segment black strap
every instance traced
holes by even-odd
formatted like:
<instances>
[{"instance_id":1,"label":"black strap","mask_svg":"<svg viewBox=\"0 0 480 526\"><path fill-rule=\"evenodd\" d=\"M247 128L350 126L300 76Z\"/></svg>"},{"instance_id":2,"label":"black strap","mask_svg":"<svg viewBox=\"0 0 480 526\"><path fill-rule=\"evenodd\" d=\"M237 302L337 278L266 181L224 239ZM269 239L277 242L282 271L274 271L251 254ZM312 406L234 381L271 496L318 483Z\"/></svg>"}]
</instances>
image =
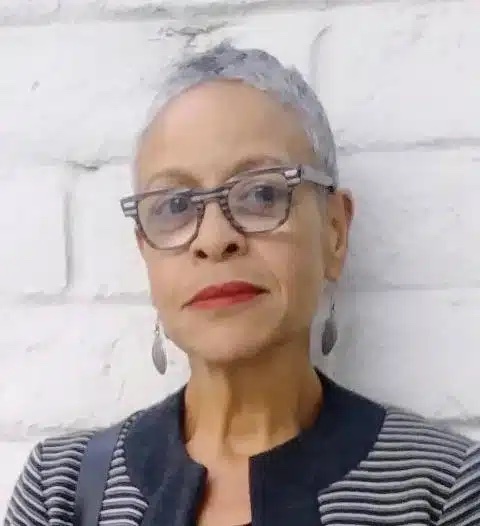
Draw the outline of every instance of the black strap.
<instances>
[{"instance_id":1,"label":"black strap","mask_svg":"<svg viewBox=\"0 0 480 526\"><path fill-rule=\"evenodd\" d=\"M88 443L82 459L76 491L75 505L73 521L73 526L97 526L101 509L105 487L107 482L109 469L120 431L124 423L122 422L106 429L96 432L91 438Z\"/></svg>"}]
</instances>

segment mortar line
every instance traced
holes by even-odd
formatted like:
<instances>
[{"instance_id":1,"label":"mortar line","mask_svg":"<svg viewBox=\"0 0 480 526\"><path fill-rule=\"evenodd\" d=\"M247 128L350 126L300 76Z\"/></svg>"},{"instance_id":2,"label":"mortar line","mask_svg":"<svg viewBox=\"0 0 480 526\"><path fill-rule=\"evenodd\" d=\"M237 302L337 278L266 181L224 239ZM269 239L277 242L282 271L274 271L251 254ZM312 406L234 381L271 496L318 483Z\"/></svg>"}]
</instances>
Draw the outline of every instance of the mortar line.
<instances>
[{"instance_id":1,"label":"mortar line","mask_svg":"<svg viewBox=\"0 0 480 526\"><path fill-rule=\"evenodd\" d=\"M339 157L345 157L359 154L378 153L427 152L446 152L461 149L466 150L470 149L474 151L480 148L480 138L474 137L434 137L429 139L406 142L393 142L381 141L368 143L360 146L349 143L343 143L337 139L337 153ZM91 161L85 160L81 161L71 160L37 160L33 159L29 162L22 161L22 165L33 165L43 167L64 167L66 165L74 168L77 174L88 173L94 170L101 172L102 168L109 166L120 166L131 165L131 156L126 155L100 160L96 159Z\"/></svg>"},{"instance_id":2,"label":"mortar line","mask_svg":"<svg viewBox=\"0 0 480 526\"><path fill-rule=\"evenodd\" d=\"M183 22L200 17L207 17L211 21L227 18L232 21L251 15L264 15L295 11L299 12L310 10L321 12L364 5L364 0L345 0L340 4L326 0L319 5L319 0L302 0L292 9L291 0L278 0L271 2L263 1L250 5L229 5L219 1L214 4L201 7L194 7L186 5L179 8L173 5L163 6L152 6L148 5L123 11L103 10L94 7L78 14L61 7L53 9L52 12L31 17L11 16L0 20L0 27L29 27L45 26L54 23L128 22L158 21L171 22ZM368 6L386 4L401 4L401 0L370 0ZM416 5L423 5L436 4L439 0L423 0ZM442 3L459 3L464 0L442 0Z\"/></svg>"},{"instance_id":3,"label":"mortar line","mask_svg":"<svg viewBox=\"0 0 480 526\"><path fill-rule=\"evenodd\" d=\"M72 227L73 228L72 206L73 190L73 175L69 174L67 177L64 199L63 219L64 225L64 235L65 279L65 291L68 291L72 287L74 276L74 257L73 252L74 248Z\"/></svg>"},{"instance_id":4,"label":"mortar line","mask_svg":"<svg viewBox=\"0 0 480 526\"><path fill-rule=\"evenodd\" d=\"M42 293L13 297L0 297L0 307L24 307L29 308L55 306L83 306L87 305L94 306L108 305L135 306L151 306L150 296L148 291L134 293L116 293L108 295L96 295L88 296L71 293L47 294ZM455 292L462 293L469 292L473 294L480 292L480 283L469 285L446 286L424 285L419 284L411 285L400 285L396 286L363 288L340 284L338 291L341 295L356 294L361 295L399 293L436 293Z\"/></svg>"}]
</instances>

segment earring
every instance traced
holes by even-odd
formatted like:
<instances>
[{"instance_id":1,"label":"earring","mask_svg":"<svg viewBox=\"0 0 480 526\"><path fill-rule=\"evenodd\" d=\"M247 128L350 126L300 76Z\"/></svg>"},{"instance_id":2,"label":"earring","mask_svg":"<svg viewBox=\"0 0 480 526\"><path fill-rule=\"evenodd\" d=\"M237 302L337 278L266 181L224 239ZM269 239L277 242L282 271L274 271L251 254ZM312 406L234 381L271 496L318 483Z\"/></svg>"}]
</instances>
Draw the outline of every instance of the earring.
<instances>
[{"instance_id":1,"label":"earring","mask_svg":"<svg viewBox=\"0 0 480 526\"><path fill-rule=\"evenodd\" d=\"M322 352L325 356L329 355L336 343L338 336L338 332L337 325L335 317L335 303L332 295L329 317L328 317L325 322L322 334Z\"/></svg>"},{"instance_id":2,"label":"earring","mask_svg":"<svg viewBox=\"0 0 480 526\"><path fill-rule=\"evenodd\" d=\"M166 351L158 322L156 322L154 334L154 339L152 347L152 359L155 367L160 374L164 375L166 371L167 367L167 358Z\"/></svg>"}]
</instances>

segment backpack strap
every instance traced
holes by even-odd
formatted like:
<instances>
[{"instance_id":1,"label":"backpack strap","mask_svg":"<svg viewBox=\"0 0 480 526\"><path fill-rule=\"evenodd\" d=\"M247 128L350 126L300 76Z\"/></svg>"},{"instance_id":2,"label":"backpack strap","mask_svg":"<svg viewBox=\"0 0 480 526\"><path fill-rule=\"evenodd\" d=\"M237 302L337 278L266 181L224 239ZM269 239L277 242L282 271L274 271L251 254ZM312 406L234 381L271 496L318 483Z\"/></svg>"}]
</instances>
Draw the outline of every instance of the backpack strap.
<instances>
[{"instance_id":1,"label":"backpack strap","mask_svg":"<svg viewBox=\"0 0 480 526\"><path fill-rule=\"evenodd\" d=\"M73 526L97 526L102 505L104 493L108 477L109 469L119 434L124 425L124 421L108 428L95 432L88 442L81 463L77 485L73 521Z\"/></svg>"}]
</instances>

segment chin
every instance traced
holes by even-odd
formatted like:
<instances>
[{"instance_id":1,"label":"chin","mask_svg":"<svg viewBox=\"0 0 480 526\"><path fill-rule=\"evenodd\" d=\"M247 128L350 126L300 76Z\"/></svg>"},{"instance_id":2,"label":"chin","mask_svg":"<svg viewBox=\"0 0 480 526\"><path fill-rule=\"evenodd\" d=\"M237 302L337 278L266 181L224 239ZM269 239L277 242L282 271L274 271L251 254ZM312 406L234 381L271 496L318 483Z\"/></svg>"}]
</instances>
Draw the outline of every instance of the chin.
<instances>
[{"instance_id":1,"label":"chin","mask_svg":"<svg viewBox=\"0 0 480 526\"><path fill-rule=\"evenodd\" d=\"M200 349L195 353L195 357L208 364L219 367L226 367L253 359L260 354L261 350L258 346L253 346L249 348L245 346L235 346L228 348L222 347L217 349L211 347L207 349Z\"/></svg>"},{"instance_id":2,"label":"chin","mask_svg":"<svg viewBox=\"0 0 480 526\"><path fill-rule=\"evenodd\" d=\"M171 336L180 348L184 350L191 359L204 361L214 364L225 365L254 358L262 353L272 345L279 333L283 332L282 327L285 316L284 310L276 306L272 308L265 308L245 308L223 309L200 312L189 311L183 316L178 317L176 326L172 327Z\"/></svg>"},{"instance_id":3,"label":"chin","mask_svg":"<svg viewBox=\"0 0 480 526\"><path fill-rule=\"evenodd\" d=\"M264 349L268 348L269 336L269 331L260 334L252 328L240 330L235 330L231 328L223 331L216 330L210 335L207 331L203 332L203 336L200 341L190 342L186 343L183 348L188 350L187 354L194 360L200 360L211 365L222 366L226 366L247 360L253 359L262 353Z\"/></svg>"}]
</instances>

